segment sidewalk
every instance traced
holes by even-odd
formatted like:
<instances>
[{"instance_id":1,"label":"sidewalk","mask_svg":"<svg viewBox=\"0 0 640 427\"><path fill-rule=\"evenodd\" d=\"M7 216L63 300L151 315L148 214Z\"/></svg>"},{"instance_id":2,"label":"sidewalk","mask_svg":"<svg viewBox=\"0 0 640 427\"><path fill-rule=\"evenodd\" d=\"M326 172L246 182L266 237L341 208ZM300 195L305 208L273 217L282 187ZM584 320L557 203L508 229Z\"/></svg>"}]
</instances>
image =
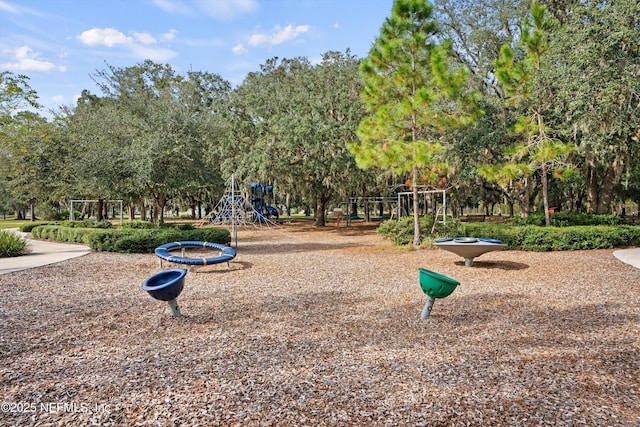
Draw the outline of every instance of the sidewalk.
<instances>
[{"instance_id":1,"label":"sidewalk","mask_svg":"<svg viewBox=\"0 0 640 427\"><path fill-rule=\"evenodd\" d=\"M18 229L11 229L7 230L20 235L27 240L27 248L28 254L15 257L0 258L0 275L23 270L55 263L84 255L90 252L90 249L84 245L45 241L35 240L31 239L31 234L18 231Z\"/></svg>"},{"instance_id":2,"label":"sidewalk","mask_svg":"<svg viewBox=\"0 0 640 427\"><path fill-rule=\"evenodd\" d=\"M614 256L621 261L640 269L640 248L635 248L633 249L616 250L613 253Z\"/></svg>"}]
</instances>

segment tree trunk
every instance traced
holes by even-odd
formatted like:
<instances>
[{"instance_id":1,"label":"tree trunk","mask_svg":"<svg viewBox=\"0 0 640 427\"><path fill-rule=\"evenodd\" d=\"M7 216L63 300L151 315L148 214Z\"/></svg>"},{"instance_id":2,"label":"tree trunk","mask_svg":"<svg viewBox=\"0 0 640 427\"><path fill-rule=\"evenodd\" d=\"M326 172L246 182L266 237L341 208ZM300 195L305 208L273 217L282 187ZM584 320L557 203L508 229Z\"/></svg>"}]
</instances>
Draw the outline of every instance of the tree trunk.
<instances>
[{"instance_id":1,"label":"tree trunk","mask_svg":"<svg viewBox=\"0 0 640 427\"><path fill-rule=\"evenodd\" d=\"M358 215L358 211L357 194L353 194L353 197L351 205L351 210L350 215L353 217L357 217Z\"/></svg>"},{"instance_id":2,"label":"tree trunk","mask_svg":"<svg viewBox=\"0 0 640 427\"><path fill-rule=\"evenodd\" d=\"M521 216L526 218L530 213L530 196L529 181L528 177L524 177L521 179L520 202L520 212Z\"/></svg>"},{"instance_id":3,"label":"tree trunk","mask_svg":"<svg viewBox=\"0 0 640 427\"><path fill-rule=\"evenodd\" d=\"M324 205L320 196L316 196L316 200L314 212L314 225L317 226L325 226L325 222Z\"/></svg>"},{"instance_id":4,"label":"tree trunk","mask_svg":"<svg viewBox=\"0 0 640 427\"><path fill-rule=\"evenodd\" d=\"M32 222L36 220L35 210L35 206L34 204L30 204L30 219Z\"/></svg>"},{"instance_id":5,"label":"tree trunk","mask_svg":"<svg viewBox=\"0 0 640 427\"><path fill-rule=\"evenodd\" d=\"M104 220L104 199L98 199L97 204L96 213L98 223L99 222Z\"/></svg>"},{"instance_id":6,"label":"tree trunk","mask_svg":"<svg viewBox=\"0 0 640 427\"><path fill-rule=\"evenodd\" d=\"M286 193L285 198L286 213L287 217L290 217L291 215L291 209L290 204L291 204L290 200L291 198L290 193Z\"/></svg>"},{"instance_id":7,"label":"tree trunk","mask_svg":"<svg viewBox=\"0 0 640 427\"><path fill-rule=\"evenodd\" d=\"M550 227L550 215L549 211L548 192L548 186L547 167L544 163L541 166L541 178L542 182L543 202L543 206L545 218L545 225Z\"/></svg>"},{"instance_id":8,"label":"tree trunk","mask_svg":"<svg viewBox=\"0 0 640 427\"><path fill-rule=\"evenodd\" d=\"M418 185L417 187L418 179L418 171L417 167L414 167L412 173L412 188L413 196L414 236L413 244L415 247L419 247L421 238L420 221L419 203L418 194Z\"/></svg>"},{"instance_id":9,"label":"tree trunk","mask_svg":"<svg viewBox=\"0 0 640 427\"><path fill-rule=\"evenodd\" d=\"M325 193L321 193L316 196L316 206L314 214L315 226L322 227L326 225L326 216L325 218L326 202L329 200Z\"/></svg>"},{"instance_id":10,"label":"tree trunk","mask_svg":"<svg viewBox=\"0 0 640 427\"><path fill-rule=\"evenodd\" d=\"M514 217L515 209L513 200L511 198L507 198L508 214L510 218L512 218Z\"/></svg>"},{"instance_id":11,"label":"tree trunk","mask_svg":"<svg viewBox=\"0 0 640 427\"><path fill-rule=\"evenodd\" d=\"M597 203L596 213L600 214L609 213L611 212L612 193L615 179L615 172L613 166L608 166L602 178L602 181L600 185L598 194Z\"/></svg>"},{"instance_id":12,"label":"tree trunk","mask_svg":"<svg viewBox=\"0 0 640 427\"><path fill-rule=\"evenodd\" d=\"M613 198L613 190L623 171L624 167L624 162L619 156L611 163L606 166L600 182L598 181L597 166L594 158L588 157L587 160L587 212L592 213L598 213L602 214L611 212L611 206Z\"/></svg>"},{"instance_id":13,"label":"tree trunk","mask_svg":"<svg viewBox=\"0 0 640 427\"><path fill-rule=\"evenodd\" d=\"M164 211L166 204L166 197L165 193L159 193L158 198L157 196L156 200L158 207L159 212L158 213L158 225L161 225L160 226L164 224Z\"/></svg>"},{"instance_id":14,"label":"tree trunk","mask_svg":"<svg viewBox=\"0 0 640 427\"><path fill-rule=\"evenodd\" d=\"M598 190L597 171L596 164L594 159L591 155L589 149L587 148L585 155L587 175L586 179L587 183L587 213L596 213L598 205Z\"/></svg>"},{"instance_id":15,"label":"tree trunk","mask_svg":"<svg viewBox=\"0 0 640 427\"><path fill-rule=\"evenodd\" d=\"M612 204L615 186L619 181L624 171L624 159L620 156L616 156L615 160L608 166L604 175L600 188L600 196L598 200L598 213L611 213Z\"/></svg>"}]
</instances>

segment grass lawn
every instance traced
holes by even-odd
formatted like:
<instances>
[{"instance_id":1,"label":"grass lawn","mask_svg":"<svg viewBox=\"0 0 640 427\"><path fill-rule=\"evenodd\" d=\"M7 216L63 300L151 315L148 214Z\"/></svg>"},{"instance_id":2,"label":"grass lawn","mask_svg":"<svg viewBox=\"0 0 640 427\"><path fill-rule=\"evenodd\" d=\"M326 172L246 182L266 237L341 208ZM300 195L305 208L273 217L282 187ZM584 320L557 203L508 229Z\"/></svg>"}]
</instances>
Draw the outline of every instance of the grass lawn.
<instances>
[{"instance_id":1,"label":"grass lawn","mask_svg":"<svg viewBox=\"0 0 640 427\"><path fill-rule=\"evenodd\" d=\"M32 222L29 220L16 220L12 218L9 218L5 219L0 219L0 229L3 229L18 228L23 225Z\"/></svg>"}]
</instances>

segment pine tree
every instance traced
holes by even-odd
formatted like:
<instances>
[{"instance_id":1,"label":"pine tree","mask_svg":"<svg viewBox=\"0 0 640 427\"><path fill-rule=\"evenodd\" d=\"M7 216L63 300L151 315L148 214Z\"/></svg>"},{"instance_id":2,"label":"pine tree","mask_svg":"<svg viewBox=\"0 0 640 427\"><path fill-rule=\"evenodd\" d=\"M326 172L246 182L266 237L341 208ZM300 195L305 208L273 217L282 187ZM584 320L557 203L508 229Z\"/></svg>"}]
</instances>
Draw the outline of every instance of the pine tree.
<instances>
[{"instance_id":1,"label":"pine tree","mask_svg":"<svg viewBox=\"0 0 640 427\"><path fill-rule=\"evenodd\" d=\"M413 194L414 228L414 245L420 245L418 189L421 182L429 181L446 170L446 164L438 156L444 152L443 139L447 129L469 121L472 116L463 112L461 105L475 105L475 94L465 93L465 84L468 72L462 68L451 69L451 44L447 42L438 44L435 37L438 32L438 25L433 17L433 6L425 0L396 0L393 5L391 17L386 19L374 44L359 68L365 83L361 96L368 114L360 123L358 130L359 142L350 144L349 148L355 155L358 166L364 168L379 167L396 175L410 174L410 182Z\"/></svg>"},{"instance_id":2,"label":"pine tree","mask_svg":"<svg viewBox=\"0 0 640 427\"><path fill-rule=\"evenodd\" d=\"M500 58L496 62L496 76L504 88L508 98L506 104L521 108L523 112L512 130L522 137L522 142L506 150L504 155L517 165L520 172L540 170L546 226L550 225L548 193L548 175L553 171L559 177L572 171L566 167L564 160L575 148L573 144L564 142L553 136L553 130L548 127L545 121L545 116L555 101L555 95L552 87L543 80L545 67L552 66L545 63L549 47L549 37L554 28L554 21L545 14L545 7L534 1L531 7L530 17L524 21L522 36L518 46L522 53L521 58L516 55L509 45L502 46ZM502 168L503 176L514 169L514 165L507 165Z\"/></svg>"}]
</instances>

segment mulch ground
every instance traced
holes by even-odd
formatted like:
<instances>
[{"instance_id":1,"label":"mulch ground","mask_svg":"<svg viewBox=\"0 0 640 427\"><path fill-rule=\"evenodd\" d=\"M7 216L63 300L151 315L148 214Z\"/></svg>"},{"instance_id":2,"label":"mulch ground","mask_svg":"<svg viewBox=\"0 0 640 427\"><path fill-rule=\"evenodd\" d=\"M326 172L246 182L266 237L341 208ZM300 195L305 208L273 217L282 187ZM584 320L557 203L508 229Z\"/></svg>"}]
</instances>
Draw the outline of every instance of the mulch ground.
<instances>
[{"instance_id":1,"label":"mulch ground","mask_svg":"<svg viewBox=\"0 0 640 427\"><path fill-rule=\"evenodd\" d=\"M237 257L230 263L191 269L179 300L183 318L173 318L167 304L153 299L141 289L142 281L161 270L156 255L96 253L48 266L0 276L2 299L0 315L0 425L203 426L251 425L324 426L370 425L453 426L481 425L626 426L640 425L640 270L618 261L609 250L540 253L502 250L480 256L470 268L452 253L436 249L411 250L395 248L375 234L373 225L317 229L307 225L286 224L276 227L242 229L238 235ZM419 319L426 298L418 283L419 266L454 278L462 284L448 297L436 301L429 319Z\"/></svg>"}]
</instances>

